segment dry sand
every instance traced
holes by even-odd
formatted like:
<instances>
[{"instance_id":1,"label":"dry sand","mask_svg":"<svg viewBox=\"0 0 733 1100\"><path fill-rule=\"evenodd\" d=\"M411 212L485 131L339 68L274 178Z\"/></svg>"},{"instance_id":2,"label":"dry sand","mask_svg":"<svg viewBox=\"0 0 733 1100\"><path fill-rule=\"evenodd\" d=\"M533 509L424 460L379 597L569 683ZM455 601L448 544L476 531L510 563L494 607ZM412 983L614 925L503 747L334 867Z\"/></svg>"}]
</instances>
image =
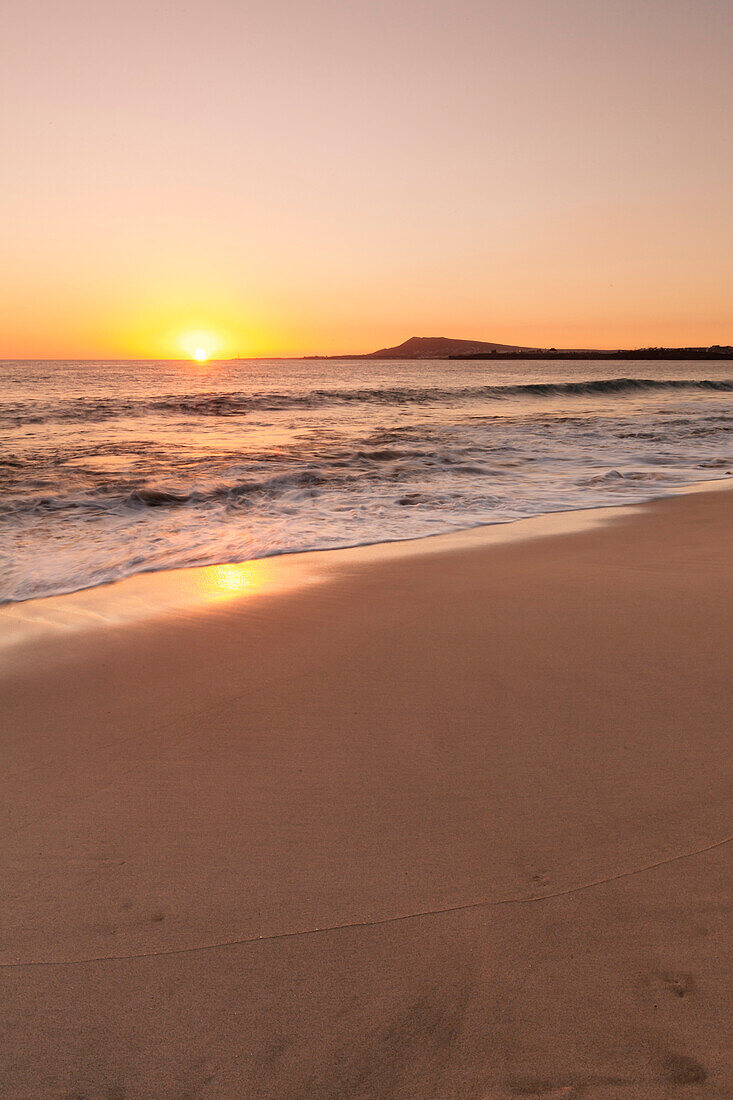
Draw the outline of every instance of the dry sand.
<instances>
[{"instance_id":1,"label":"dry sand","mask_svg":"<svg viewBox=\"0 0 733 1100\"><path fill-rule=\"evenodd\" d=\"M731 626L733 603L733 492L694 494L608 515L603 527L494 545L476 536L404 546L385 558L366 550L319 556L319 583L256 589L247 596L113 627L57 634L8 650L3 678L3 795L0 1097L79 1100L183 1100L187 1098L644 1098L733 1096L733 965L731 957Z\"/></svg>"}]
</instances>

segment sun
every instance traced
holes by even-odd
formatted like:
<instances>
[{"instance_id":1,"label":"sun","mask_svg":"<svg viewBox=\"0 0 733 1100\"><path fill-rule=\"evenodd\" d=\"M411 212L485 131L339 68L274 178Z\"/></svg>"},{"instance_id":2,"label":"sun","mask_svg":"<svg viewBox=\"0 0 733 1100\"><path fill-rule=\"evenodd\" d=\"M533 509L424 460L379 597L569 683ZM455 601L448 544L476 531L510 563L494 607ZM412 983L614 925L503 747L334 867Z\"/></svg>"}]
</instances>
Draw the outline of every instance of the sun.
<instances>
[{"instance_id":1,"label":"sun","mask_svg":"<svg viewBox=\"0 0 733 1100\"><path fill-rule=\"evenodd\" d=\"M178 343L181 350L189 359L202 364L219 355L223 345L223 340L215 331L203 328L197 329L192 328L178 336Z\"/></svg>"}]
</instances>

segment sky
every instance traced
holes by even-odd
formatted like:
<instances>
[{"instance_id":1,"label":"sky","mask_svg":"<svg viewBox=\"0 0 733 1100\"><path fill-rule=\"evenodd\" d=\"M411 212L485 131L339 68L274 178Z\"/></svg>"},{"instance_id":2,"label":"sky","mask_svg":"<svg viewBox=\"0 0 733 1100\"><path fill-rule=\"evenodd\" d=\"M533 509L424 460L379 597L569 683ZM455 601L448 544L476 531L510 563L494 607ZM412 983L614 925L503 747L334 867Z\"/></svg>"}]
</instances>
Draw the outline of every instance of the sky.
<instances>
[{"instance_id":1,"label":"sky","mask_svg":"<svg viewBox=\"0 0 733 1100\"><path fill-rule=\"evenodd\" d=\"M725 0L244 0L4 0L0 17L0 358L179 357L201 349L213 356L327 354L370 351L416 335L461 337L544 347L617 347L733 343L733 65L733 3Z\"/></svg>"}]
</instances>

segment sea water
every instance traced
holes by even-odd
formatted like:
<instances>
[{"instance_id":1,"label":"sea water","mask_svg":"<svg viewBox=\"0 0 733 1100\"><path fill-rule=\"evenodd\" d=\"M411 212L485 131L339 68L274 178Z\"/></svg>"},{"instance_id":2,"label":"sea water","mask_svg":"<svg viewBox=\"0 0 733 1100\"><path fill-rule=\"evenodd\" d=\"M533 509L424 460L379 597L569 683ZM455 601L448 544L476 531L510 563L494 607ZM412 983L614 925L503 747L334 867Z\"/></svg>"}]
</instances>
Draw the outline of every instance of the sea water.
<instances>
[{"instance_id":1,"label":"sea water","mask_svg":"<svg viewBox=\"0 0 733 1100\"><path fill-rule=\"evenodd\" d=\"M7 361L0 363L0 601L16 601L94 586L140 572L249 559L282 553L405 539L550 512L647 500L680 486L733 473L733 364L723 361L517 361L240 360L202 364L166 361Z\"/></svg>"}]
</instances>

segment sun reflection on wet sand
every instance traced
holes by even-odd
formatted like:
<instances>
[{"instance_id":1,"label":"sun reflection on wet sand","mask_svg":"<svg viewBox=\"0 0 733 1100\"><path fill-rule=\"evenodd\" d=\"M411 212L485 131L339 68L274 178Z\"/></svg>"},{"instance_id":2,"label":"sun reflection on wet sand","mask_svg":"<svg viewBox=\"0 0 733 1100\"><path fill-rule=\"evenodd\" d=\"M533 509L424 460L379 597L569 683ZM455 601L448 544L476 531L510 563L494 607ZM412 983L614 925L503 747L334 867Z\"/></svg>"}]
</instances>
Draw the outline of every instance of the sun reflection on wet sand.
<instances>
[{"instance_id":1,"label":"sun reflection on wet sand","mask_svg":"<svg viewBox=\"0 0 733 1100\"><path fill-rule=\"evenodd\" d=\"M250 598L267 597L325 581L354 566L461 549L584 530L633 514L633 507L614 507L543 515L511 523L499 524L405 542L384 543L360 548L277 556L268 558L136 575L115 583L64 595L47 597L0 607L0 649L7 655L9 646L101 627L115 627L178 613L190 614L229 602L242 601L244 607Z\"/></svg>"},{"instance_id":2,"label":"sun reflection on wet sand","mask_svg":"<svg viewBox=\"0 0 733 1100\"><path fill-rule=\"evenodd\" d=\"M256 560L239 564L229 563L207 567L197 570L194 585L198 595L207 601L219 601L229 599L246 594L253 594L274 584L273 569L267 561Z\"/></svg>"},{"instance_id":3,"label":"sun reflection on wet sand","mask_svg":"<svg viewBox=\"0 0 733 1100\"><path fill-rule=\"evenodd\" d=\"M312 565L307 569L301 560L275 558L137 575L112 584L68 594L6 605L0 609L0 650L10 645L47 636L126 624L178 613L205 612L208 607L292 589L314 581L318 575Z\"/></svg>"}]
</instances>

